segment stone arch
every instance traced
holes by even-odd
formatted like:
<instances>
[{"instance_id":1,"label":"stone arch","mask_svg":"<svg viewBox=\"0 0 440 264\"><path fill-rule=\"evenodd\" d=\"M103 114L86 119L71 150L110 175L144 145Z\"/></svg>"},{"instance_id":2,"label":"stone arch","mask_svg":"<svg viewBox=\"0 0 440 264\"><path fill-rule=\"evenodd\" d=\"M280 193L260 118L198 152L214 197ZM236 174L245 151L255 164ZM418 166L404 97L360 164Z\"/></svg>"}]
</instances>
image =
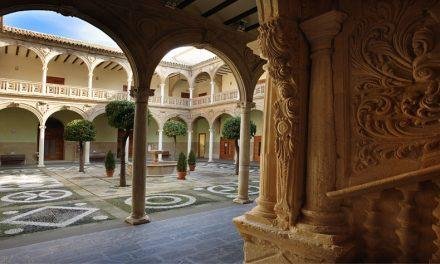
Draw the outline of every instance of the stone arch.
<instances>
[{"instance_id":1,"label":"stone arch","mask_svg":"<svg viewBox=\"0 0 440 264\"><path fill-rule=\"evenodd\" d=\"M9 102L5 103L0 103L0 111L7 108L14 108L14 107L23 109L27 110L35 115L41 125L42 123L43 125L44 121L43 114L36 108L35 107L25 103L20 103Z\"/></svg>"},{"instance_id":2,"label":"stone arch","mask_svg":"<svg viewBox=\"0 0 440 264\"><path fill-rule=\"evenodd\" d=\"M156 47L153 50L151 54L155 56L150 59L152 65L158 65L161 59L171 50L183 46L194 46L208 50L214 53L228 65L237 81L240 97L242 101L252 101L253 97L253 88L262 72L262 64L256 57L250 49L246 47L244 54L240 54L240 52L237 48L233 46L232 40L228 41L216 34L210 35L211 32L207 29L202 29L198 30L181 28L179 29L171 30L160 39L158 39ZM248 58L252 57L253 61L258 63L253 69L247 64Z\"/></svg>"},{"instance_id":3,"label":"stone arch","mask_svg":"<svg viewBox=\"0 0 440 264\"><path fill-rule=\"evenodd\" d=\"M199 75L203 74L207 74L210 78L212 81L212 77L211 75L208 71L204 70L200 70L200 71L195 72L193 76L192 77L189 82L190 82L190 86L193 87L194 87L197 79L198 76L199 78Z\"/></svg>"},{"instance_id":4,"label":"stone arch","mask_svg":"<svg viewBox=\"0 0 440 264\"><path fill-rule=\"evenodd\" d=\"M208 116L201 113L200 113L196 115L192 117L192 118L189 124L192 126L190 127L193 127L195 122L200 118L204 118L208 123L209 124L210 124L209 120L210 120Z\"/></svg>"},{"instance_id":5,"label":"stone arch","mask_svg":"<svg viewBox=\"0 0 440 264\"><path fill-rule=\"evenodd\" d=\"M142 43L143 35L142 29L135 25L131 24L124 19L108 19L109 15L117 13L122 14L121 9L125 9L125 4L118 2L108 3L96 2L91 4L79 2L74 6L62 3L54 4L53 1L45 0L31 0L19 2L12 0L9 0L0 2L0 16L19 11L36 10L46 10L58 12L64 15L77 17L95 26L104 32L114 40L123 51L128 60L130 65L133 70L133 77L136 88L140 82L145 85L148 78L137 73L143 72L143 63L148 57L145 48L135 43Z\"/></svg>"},{"instance_id":6,"label":"stone arch","mask_svg":"<svg viewBox=\"0 0 440 264\"><path fill-rule=\"evenodd\" d=\"M63 105L61 106L57 106L50 109L45 113L43 118L44 122L52 115L57 112L65 110L71 111L76 113L80 115L83 119L87 119L88 120L86 112L79 108L75 106L67 106Z\"/></svg>"},{"instance_id":7,"label":"stone arch","mask_svg":"<svg viewBox=\"0 0 440 264\"><path fill-rule=\"evenodd\" d=\"M90 121L92 121L97 117L102 114L105 114L105 106L96 106L86 113L87 117L86 119Z\"/></svg>"},{"instance_id":8,"label":"stone arch","mask_svg":"<svg viewBox=\"0 0 440 264\"><path fill-rule=\"evenodd\" d=\"M88 75L89 71L88 62L87 58L78 52L74 52L61 50L59 51L55 51L50 54L45 58L47 63L47 75L61 77L65 78L66 83L64 84L71 86L87 87L88 81ZM60 71L56 74L54 74L54 71ZM64 70L60 70L60 68L64 68ZM78 74L77 76L76 71Z\"/></svg>"},{"instance_id":9,"label":"stone arch","mask_svg":"<svg viewBox=\"0 0 440 264\"><path fill-rule=\"evenodd\" d=\"M187 82L188 86L188 90L189 88L190 90L191 86L189 79L183 74L179 72L175 72L171 73L166 77L168 78L170 78L169 76L174 73L175 74L179 74L177 75L182 76L185 78L183 80ZM174 83L171 87L171 83L169 83L169 95L170 94L172 95L174 91L175 87L176 86L178 82ZM179 79L178 81L179 81L183 79ZM172 80L169 79L169 82Z\"/></svg>"},{"instance_id":10,"label":"stone arch","mask_svg":"<svg viewBox=\"0 0 440 264\"><path fill-rule=\"evenodd\" d=\"M212 126L218 118L219 118L223 115L228 115L232 117L234 117L234 113L233 112L223 111L215 115L210 119L208 119L208 121L210 125L211 128Z\"/></svg>"}]
</instances>

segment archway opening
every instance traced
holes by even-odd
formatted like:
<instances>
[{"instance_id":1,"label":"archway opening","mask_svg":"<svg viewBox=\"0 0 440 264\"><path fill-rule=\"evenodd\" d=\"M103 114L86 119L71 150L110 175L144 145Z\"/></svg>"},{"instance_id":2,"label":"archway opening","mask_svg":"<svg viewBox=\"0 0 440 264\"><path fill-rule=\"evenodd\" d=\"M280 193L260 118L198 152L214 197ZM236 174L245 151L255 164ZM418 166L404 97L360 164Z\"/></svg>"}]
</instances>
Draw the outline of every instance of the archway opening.
<instances>
[{"instance_id":1,"label":"archway opening","mask_svg":"<svg viewBox=\"0 0 440 264\"><path fill-rule=\"evenodd\" d=\"M207 159L208 157L209 136L210 130L209 132L210 126L208 120L204 117L199 116L192 122L193 132L195 137L192 144L192 149L196 151L196 154L198 158L203 159Z\"/></svg>"},{"instance_id":2,"label":"archway opening","mask_svg":"<svg viewBox=\"0 0 440 264\"><path fill-rule=\"evenodd\" d=\"M83 59L76 55L72 53L62 53L54 56L49 62L47 67L46 86L49 94L56 93L64 91L64 89L60 89L60 87L65 86L81 88L86 89L83 91L87 92L88 82L88 68Z\"/></svg>"},{"instance_id":3,"label":"archway opening","mask_svg":"<svg viewBox=\"0 0 440 264\"><path fill-rule=\"evenodd\" d=\"M16 88L26 83L34 83L41 82L42 78L41 76L42 66L41 58L35 52L32 47L28 47L17 44L13 44L0 47L0 68L0 77L2 81L2 86L9 82L8 88Z\"/></svg>"},{"instance_id":4,"label":"archway opening","mask_svg":"<svg viewBox=\"0 0 440 264\"><path fill-rule=\"evenodd\" d=\"M95 127L97 132L95 139L91 144L90 149L90 162L100 163L104 162L105 156L110 150L113 153L117 153L118 148L117 141L118 131L116 128L112 127L108 124L108 120L106 114L104 113L95 117L92 122Z\"/></svg>"},{"instance_id":5,"label":"archway opening","mask_svg":"<svg viewBox=\"0 0 440 264\"><path fill-rule=\"evenodd\" d=\"M212 126L214 130L214 140L213 144L214 148L213 152L214 158L221 160L235 160L236 155L235 150L235 141L230 139L225 138L222 133L222 130L227 119L231 118L233 115L226 113L222 113L214 119Z\"/></svg>"},{"instance_id":6,"label":"archway opening","mask_svg":"<svg viewBox=\"0 0 440 264\"><path fill-rule=\"evenodd\" d=\"M99 63L93 70L93 86L97 89L107 90L114 91L123 91L127 92L130 84L128 84L129 73L125 69L120 63L110 60L106 60Z\"/></svg>"},{"instance_id":7,"label":"archway opening","mask_svg":"<svg viewBox=\"0 0 440 264\"><path fill-rule=\"evenodd\" d=\"M39 124L39 119L35 114L28 110L17 107L9 107L0 110L0 118L1 122L0 131L0 160L1 166L12 165L26 165L36 164L38 147L36 138Z\"/></svg>"}]
</instances>

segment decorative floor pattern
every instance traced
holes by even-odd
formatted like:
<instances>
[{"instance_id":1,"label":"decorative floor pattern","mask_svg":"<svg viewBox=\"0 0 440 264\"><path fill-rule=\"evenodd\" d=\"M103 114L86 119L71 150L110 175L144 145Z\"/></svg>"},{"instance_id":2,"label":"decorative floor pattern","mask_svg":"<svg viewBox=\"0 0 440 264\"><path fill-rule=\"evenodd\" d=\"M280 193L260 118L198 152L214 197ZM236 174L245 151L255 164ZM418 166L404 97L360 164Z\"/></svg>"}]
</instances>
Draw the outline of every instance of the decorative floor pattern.
<instances>
[{"instance_id":1,"label":"decorative floor pattern","mask_svg":"<svg viewBox=\"0 0 440 264\"><path fill-rule=\"evenodd\" d=\"M96 222L115 218L104 212L98 208L91 207L86 203L68 203L70 204L56 205L50 205L39 207L34 207L17 210L0 212L0 237L8 237L14 235L49 230L57 228L61 228L74 225Z\"/></svg>"}]
</instances>

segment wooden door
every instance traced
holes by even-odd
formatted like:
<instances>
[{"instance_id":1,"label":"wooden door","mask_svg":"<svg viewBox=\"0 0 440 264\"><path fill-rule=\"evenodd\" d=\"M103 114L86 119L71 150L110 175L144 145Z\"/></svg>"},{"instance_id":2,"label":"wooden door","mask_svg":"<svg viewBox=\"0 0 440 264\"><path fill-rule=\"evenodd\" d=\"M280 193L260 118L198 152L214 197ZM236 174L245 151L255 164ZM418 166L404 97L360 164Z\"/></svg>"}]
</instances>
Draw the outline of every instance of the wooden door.
<instances>
[{"instance_id":1,"label":"wooden door","mask_svg":"<svg viewBox=\"0 0 440 264\"><path fill-rule=\"evenodd\" d=\"M198 157L201 158L205 158L205 154L206 138L206 133L199 133L198 138Z\"/></svg>"},{"instance_id":2,"label":"wooden door","mask_svg":"<svg viewBox=\"0 0 440 264\"><path fill-rule=\"evenodd\" d=\"M64 127L61 122L54 118L49 118L46 122L44 152L44 160L64 160L64 140L63 136L64 132Z\"/></svg>"},{"instance_id":3,"label":"wooden door","mask_svg":"<svg viewBox=\"0 0 440 264\"><path fill-rule=\"evenodd\" d=\"M224 139L223 136L220 140L220 159L227 160L232 160L234 159L235 149L235 142L234 140Z\"/></svg>"},{"instance_id":4,"label":"wooden door","mask_svg":"<svg viewBox=\"0 0 440 264\"><path fill-rule=\"evenodd\" d=\"M253 155L253 160L258 162L260 161L261 149L261 136L255 136L254 138Z\"/></svg>"}]
</instances>

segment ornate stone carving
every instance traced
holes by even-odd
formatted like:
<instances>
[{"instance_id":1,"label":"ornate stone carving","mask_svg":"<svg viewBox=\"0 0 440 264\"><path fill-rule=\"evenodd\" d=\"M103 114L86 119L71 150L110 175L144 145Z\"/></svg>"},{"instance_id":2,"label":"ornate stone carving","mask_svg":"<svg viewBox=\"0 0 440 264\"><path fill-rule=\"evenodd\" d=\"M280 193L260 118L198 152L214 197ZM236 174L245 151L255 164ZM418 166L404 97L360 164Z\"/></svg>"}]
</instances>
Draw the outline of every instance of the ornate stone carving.
<instances>
[{"instance_id":1,"label":"ornate stone carving","mask_svg":"<svg viewBox=\"0 0 440 264\"><path fill-rule=\"evenodd\" d=\"M357 136L355 145L356 155L354 162L354 169L358 171L377 165L385 159L417 159L427 154L440 151L440 44L436 38L440 35L440 23L427 12L421 12L427 7L431 7L439 1L394 1L371 1L371 7L366 12L364 19L358 21L350 40L352 48L351 59L353 65L352 78L352 86L355 88L353 102L356 123L355 127Z\"/></svg>"},{"instance_id":2,"label":"ornate stone carving","mask_svg":"<svg viewBox=\"0 0 440 264\"><path fill-rule=\"evenodd\" d=\"M291 163L295 155L297 142L296 134L298 133L298 88L294 78L295 74L294 63L295 58L294 53L297 43L298 25L293 21L279 18L268 22L260 26L260 33L259 40L263 56L268 59L268 71L279 94L278 98L273 107L276 133L275 148L277 156L277 202L275 206L275 211L277 215L276 221L278 226L286 230L296 218L299 213L300 206L299 202L291 204L289 190L292 185L289 181L289 176L293 173ZM297 174L296 177L303 177Z\"/></svg>"}]
</instances>

